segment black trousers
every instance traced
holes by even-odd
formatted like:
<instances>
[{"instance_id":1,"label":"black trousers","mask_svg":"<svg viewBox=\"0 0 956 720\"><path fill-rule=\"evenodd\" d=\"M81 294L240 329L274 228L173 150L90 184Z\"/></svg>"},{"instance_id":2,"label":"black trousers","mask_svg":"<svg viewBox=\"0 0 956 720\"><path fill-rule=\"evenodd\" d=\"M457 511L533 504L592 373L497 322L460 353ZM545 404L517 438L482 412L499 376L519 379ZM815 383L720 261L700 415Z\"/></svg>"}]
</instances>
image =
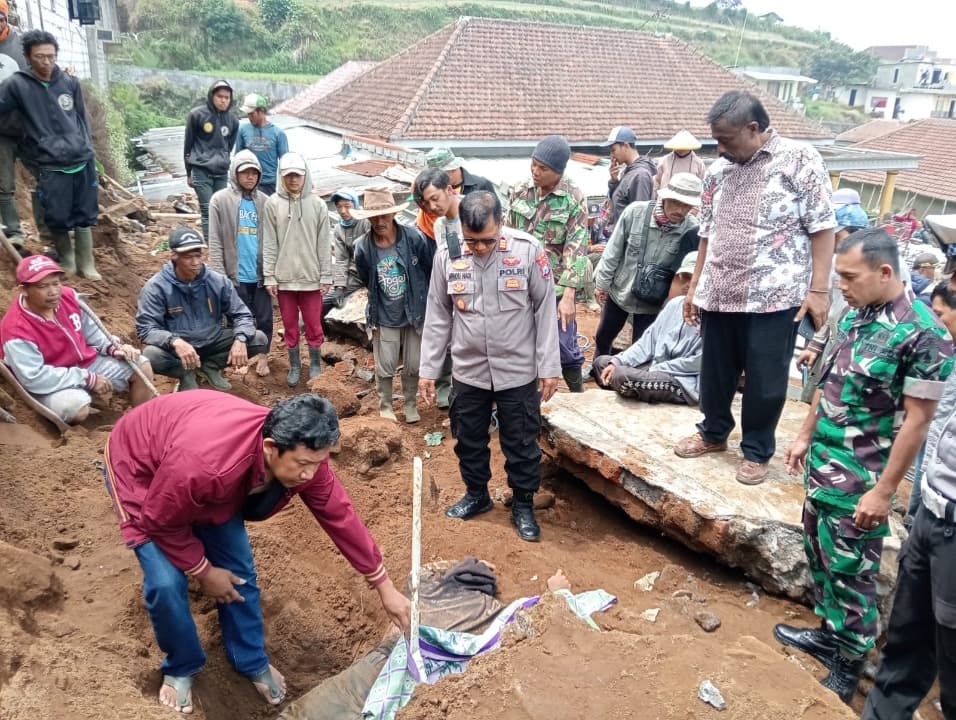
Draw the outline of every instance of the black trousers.
<instances>
[{"instance_id":1,"label":"black trousers","mask_svg":"<svg viewBox=\"0 0 956 720\"><path fill-rule=\"evenodd\" d=\"M195 351L200 358L202 364L214 369L221 370L225 368L227 363L229 352L235 340L234 329L222 327L217 332L210 342L200 347L194 346ZM183 378L184 369L181 361L175 352L152 345L145 345L141 354L149 360L155 374L178 378ZM266 337L261 331L257 330L254 337L247 343L247 353L250 358L266 351L267 344Z\"/></svg>"},{"instance_id":2,"label":"black trousers","mask_svg":"<svg viewBox=\"0 0 956 720\"><path fill-rule=\"evenodd\" d=\"M74 173L65 173L45 168L40 170L37 176L37 196L43 210L44 220L48 228L55 231L69 230L78 227L90 227L96 224L99 212L98 197L98 177L94 162L90 159L82 171Z\"/></svg>"},{"instance_id":3,"label":"black trousers","mask_svg":"<svg viewBox=\"0 0 956 720\"><path fill-rule=\"evenodd\" d=\"M478 388L453 379L449 412L452 433L456 440L455 452L459 460L460 472L468 490L475 493L484 492L491 477L489 428L493 406L497 404L498 429L500 446L505 458L505 468L509 486L516 491L536 492L540 485L540 460L542 452L538 443L540 428L540 399L536 380L523 386L500 391Z\"/></svg>"},{"instance_id":4,"label":"black trousers","mask_svg":"<svg viewBox=\"0 0 956 720\"><path fill-rule=\"evenodd\" d=\"M937 518L924 507L919 507L912 529L901 550L895 597L887 631L887 640L873 687L869 695L860 720L909 720L933 684L938 672L941 691L941 704L944 717L950 720L956 717L956 525Z\"/></svg>"},{"instance_id":5,"label":"black trousers","mask_svg":"<svg viewBox=\"0 0 956 720\"><path fill-rule=\"evenodd\" d=\"M242 301L253 314L256 328L265 335L267 342L265 351L267 354L271 346L273 334L273 299L265 287L260 286L256 283L246 283L240 282L237 288L238 295Z\"/></svg>"},{"instance_id":6,"label":"black trousers","mask_svg":"<svg viewBox=\"0 0 956 720\"><path fill-rule=\"evenodd\" d=\"M609 296L603 307L601 316L595 337L595 356L612 354L612 344L627 322L628 312L616 304ZM656 318L657 314L634 314L632 318L632 343L637 341L643 333L653 322Z\"/></svg>"},{"instance_id":7,"label":"black trousers","mask_svg":"<svg viewBox=\"0 0 956 720\"><path fill-rule=\"evenodd\" d=\"M726 441L735 424L731 406L742 373L746 374L741 413L742 439L741 447L745 459L761 463L768 462L775 452L775 430L786 400L790 365L792 361L797 327L794 321L798 307L772 313L729 313L705 311L701 313L702 357L700 380L700 407L705 419L696 427L707 442L720 443Z\"/></svg>"}]
</instances>

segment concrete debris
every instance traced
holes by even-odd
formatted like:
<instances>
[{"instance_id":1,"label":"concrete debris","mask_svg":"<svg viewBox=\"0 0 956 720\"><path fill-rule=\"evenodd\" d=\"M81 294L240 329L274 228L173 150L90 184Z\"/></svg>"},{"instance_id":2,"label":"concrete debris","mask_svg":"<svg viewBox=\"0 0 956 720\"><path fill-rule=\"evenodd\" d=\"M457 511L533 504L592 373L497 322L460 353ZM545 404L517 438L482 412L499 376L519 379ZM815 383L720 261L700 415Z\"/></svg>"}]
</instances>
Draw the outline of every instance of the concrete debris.
<instances>
[{"instance_id":1,"label":"concrete debris","mask_svg":"<svg viewBox=\"0 0 956 720\"><path fill-rule=\"evenodd\" d=\"M634 586L643 592L648 592L652 590L656 581L660 577L661 573L660 571L654 571L647 574L641 578L635 581Z\"/></svg>"},{"instance_id":2,"label":"concrete debris","mask_svg":"<svg viewBox=\"0 0 956 720\"><path fill-rule=\"evenodd\" d=\"M342 307L331 309L326 316L325 320L331 333L339 334L357 340L366 347L370 347L371 343L366 328L366 310L368 299L368 292L364 287L357 290L346 298Z\"/></svg>"},{"instance_id":3,"label":"concrete debris","mask_svg":"<svg viewBox=\"0 0 956 720\"><path fill-rule=\"evenodd\" d=\"M639 522L660 531L695 551L708 553L726 565L736 567L768 591L808 602L810 581L803 545L802 511L805 495L802 480L786 474L782 456L806 416L806 405L788 400L777 430L777 455L771 462L769 479L759 486L745 486L735 481L740 439L739 430L731 435L729 451L688 459L678 458L673 451L675 443L692 432L700 417L698 408L664 404L644 404L620 398L617 394L595 389L579 394L558 394L543 406L542 448L560 467L580 479ZM895 584L899 540L895 531L885 542L877 590L884 615ZM733 410L739 415L739 397Z\"/></svg>"},{"instance_id":4,"label":"concrete debris","mask_svg":"<svg viewBox=\"0 0 956 720\"><path fill-rule=\"evenodd\" d=\"M58 538L52 542L53 549L60 551L65 551L75 549L80 543L80 539L73 537L67 538Z\"/></svg>"},{"instance_id":5,"label":"concrete debris","mask_svg":"<svg viewBox=\"0 0 956 720\"><path fill-rule=\"evenodd\" d=\"M721 693L713 684L710 680L706 679L701 682L698 691L698 697L704 702L710 705L720 711L726 709L726 703Z\"/></svg>"},{"instance_id":6,"label":"concrete debris","mask_svg":"<svg viewBox=\"0 0 956 720\"><path fill-rule=\"evenodd\" d=\"M721 620L716 614L709 612L703 611L697 613L694 618L696 623L706 632L711 633L717 630L721 625Z\"/></svg>"},{"instance_id":7,"label":"concrete debris","mask_svg":"<svg viewBox=\"0 0 956 720\"><path fill-rule=\"evenodd\" d=\"M690 590L684 589L680 589L672 592L672 597L676 599L693 599L693 594Z\"/></svg>"},{"instance_id":8,"label":"concrete debris","mask_svg":"<svg viewBox=\"0 0 956 720\"><path fill-rule=\"evenodd\" d=\"M81 565L81 560L79 556L75 555L68 555L63 558L63 564L68 568L75 571L79 569Z\"/></svg>"},{"instance_id":9,"label":"concrete debris","mask_svg":"<svg viewBox=\"0 0 956 720\"><path fill-rule=\"evenodd\" d=\"M641 614L641 618L647 621L652 623L656 622L660 612L660 608L653 608L645 610Z\"/></svg>"}]
</instances>

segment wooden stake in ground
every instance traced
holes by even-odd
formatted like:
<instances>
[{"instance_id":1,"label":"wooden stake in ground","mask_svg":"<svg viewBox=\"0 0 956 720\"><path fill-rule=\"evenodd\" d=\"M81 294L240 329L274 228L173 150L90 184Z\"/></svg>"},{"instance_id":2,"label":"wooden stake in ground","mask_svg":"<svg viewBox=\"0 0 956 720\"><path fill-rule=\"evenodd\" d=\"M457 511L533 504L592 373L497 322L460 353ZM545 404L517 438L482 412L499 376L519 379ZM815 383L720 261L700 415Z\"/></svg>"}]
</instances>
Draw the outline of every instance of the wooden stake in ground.
<instances>
[{"instance_id":1,"label":"wooden stake in ground","mask_svg":"<svg viewBox=\"0 0 956 720\"><path fill-rule=\"evenodd\" d=\"M419 597L421 554L422 506L422 489L423 467L421 458L415 456L413 470L412 529L411 585L411 619L409 645L412 662L419 676L418 681L424 680L424 668L419 645L419 634L420 616Z\"/></svg>"}]
</instances>

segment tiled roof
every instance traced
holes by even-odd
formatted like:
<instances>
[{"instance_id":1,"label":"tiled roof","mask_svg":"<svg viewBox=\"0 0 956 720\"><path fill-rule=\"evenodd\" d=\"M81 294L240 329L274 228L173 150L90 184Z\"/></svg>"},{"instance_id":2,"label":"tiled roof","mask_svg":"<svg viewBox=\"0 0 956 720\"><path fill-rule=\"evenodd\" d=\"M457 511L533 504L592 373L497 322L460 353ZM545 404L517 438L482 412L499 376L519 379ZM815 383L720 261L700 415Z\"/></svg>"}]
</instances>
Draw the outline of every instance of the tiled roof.
<instances>
[{"instance_id":1,"label":"tiled roof","mask_svg":"<svg viewBox=\"0 0 956 720\"><path fill-rule=\"evenodd\" d=\"M897 120L875 119L854 127L838 135L835 139L839 142L850 143L857 143L873 139L897 130L905 124L901 121Z\"/></svg>"},{"instance_id":2,"label":"tiled roof","mask_svg":"<svg viewBox=\"0 0 956 720\"><path fill-rule=\"evenodd\" d=\"M298 115L324 126L396 142L415 140L531 141L556 132L579 144L603 142L610 128L622 124L634 126L639 138L665 140L683 128L702 138L711 136L705 117L713 102L728 89L749 89L764 99L774 127L785 136L812 139L833 137L827 131L676 38L635 31L478 18L462 18L370 70Z\"/></svg>"},{"instance_id":3,"label":"tiled roof","mask_svg":"<svg viewBox=\"0 0 956 720\"><path fill-rule=\"evenodd\" d=\"M895 131L870 140L858 143L852 147L875 150L915 154L921 156L919 169L900 171L896 183L897 190L948 200L956 201L956 120L946 119L929 119L909 123ZM876 184L882 184L885 174L874 172L855 172L843 174L846 180Z\"/></svg>"},{"instance_id":4,"label":"tiled roof","mask_svg":"<svg viewBox=\"0 0 956 720\"><path fill-rule=\"evenodd\" d=\"M363 74L376 65L376 62L366 61L350 61L343 64L303 91L273 108L270 112L277 114L297 115L329 94Z\"/></svg>"}]
</instances>

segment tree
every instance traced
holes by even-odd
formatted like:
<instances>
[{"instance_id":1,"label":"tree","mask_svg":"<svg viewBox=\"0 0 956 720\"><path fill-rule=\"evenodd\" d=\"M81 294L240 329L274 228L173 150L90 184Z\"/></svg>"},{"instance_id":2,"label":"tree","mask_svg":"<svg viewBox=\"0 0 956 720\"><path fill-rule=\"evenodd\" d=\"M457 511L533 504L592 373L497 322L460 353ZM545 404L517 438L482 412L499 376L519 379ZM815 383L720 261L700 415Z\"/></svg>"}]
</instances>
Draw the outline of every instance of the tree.
<instances>
[{"instance_id":1,"label":"tree","mask_svg":"<svg viewBox=\"0 0 956 720\"><path fill-rule=\"evenodd\" d=\"M271 29L279 29L289 18L293 8L292 0L259 0L259 6L260 16L267 27Z\"/></svg>"},{"instance_id":2,"label":"tree","mask_svg":"<svg viewBox=\"0 0 956 720\"><path fill-rule=\"evenodd\" d=\"M822 85L829 87L835 87L853 84L864 84L870 82L875 74L878 63L876 58L864 52L857 52L845 44L831 42L809 52L803 59L803 72L813 77Z\"/></svg>"}]
</instances>

